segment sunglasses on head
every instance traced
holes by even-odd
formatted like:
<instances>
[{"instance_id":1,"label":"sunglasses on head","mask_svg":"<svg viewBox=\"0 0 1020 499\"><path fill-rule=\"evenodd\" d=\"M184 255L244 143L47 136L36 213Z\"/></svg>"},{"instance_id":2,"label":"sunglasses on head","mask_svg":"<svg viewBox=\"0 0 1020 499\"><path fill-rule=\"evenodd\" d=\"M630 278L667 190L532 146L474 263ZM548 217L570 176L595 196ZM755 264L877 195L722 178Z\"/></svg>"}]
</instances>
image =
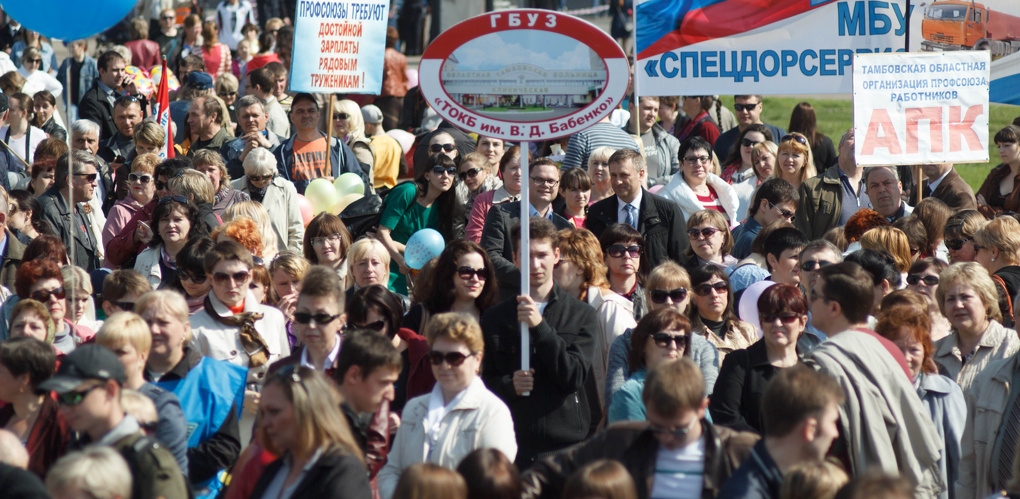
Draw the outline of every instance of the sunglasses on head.
<instances>
[{"instance_id":1,"label":"sunglasses on head","mask_svg":"<svg viewBox=\"0 0 1020 499\"><path fill-rule=\"evenodd\" d=\"M800 270L808 272L815 270L817 268L821 268L832 264L833 263L825 260L808 260L800 263Z\"/></svg>"},{"instance_id":2,"label":"sunglasses on head","mask_svg":"<svg viewBox=\"0 0 1020 499\"><path fill-rule=\"evenodd\" d=\"M143 184L147 184L153 180L153 176L149 174L130 173L128 176L128 180L132 182L137 182Z\"/></svg>"},{"instance_id":3,"label":"sunglasses on head","mask_svg":"<svg viewBox=\"0 0 1020 499\"><path fill-rule=\"evenodd\" d=\"M739 112L748 112L752 111L758 107L759 103L752 104L734 104L734 109Z\"/></svg>"},{"instance_id":4,"label":"sunglasses on head","mask_svg":"<svg viewBox=\"0 0 1020 499\"><path fill-rule=\"evenodd\" d=\"M332 315L324 313L313 314L305 312L296 312L294 315L294 321L300 324L308 324L313 320L320 325L324 325L330 323L340 317L341 314Z\"/></svg>"},{"instance_id":5,"label":"sunglasses on head","mask_svg":"<svg viewBox=\"0 0 1020 499\"><path fill-rule=\"evenodd\" d=\"M792 312L784 312L779 314L762 314L760 317L762 324L773 323L777 318L784 324L791 324L801 318L801 316Z\"/></svg>"},{"instance_id":6,"label":"sunglasses on head","mask_svg":"<svg viewBox=\"0 0 1020 499\"><path fill-rule=\"evenodd\" d=\"M433 174L438 175L443 175L444 173L451 176L455 176L457 173L456 167L449 167L445 168L439 165L435 165L432 169Z\"/></svg>"},{"instance_id":7,"label":"sunglasses on head","mask_svg":"<svg viewBox=\"0 0 1020 499\"><path fill-rule=\"evenodd\" d=\"M459 173L458 175L461 180L466 180L467 177L474 178L482 171L478 168L472 168L465 171Z\"/></svg>"},{"instance_id":8,"label":"sunglasses on head","mask_svg":"<svg viewBox=\"0 0 1020 499\"><path fill-rule=\"evenodd\" d=\"M632 258L636 258L640 257L642 248L638 245L625 246L620 244L609 245L606 252L610 257L621 258L626 255Z\"/></svg>"},{"instance_id":9,"label":"sunglasses on head","mask_svg":"<svg viewBox=\"0 0 1020 499\"><path fill-rule=\"evenodd\" d=\"M921 277L923 276L916 274L912 274L907 276L906 280L909 285L917 285L921 282L928 286L935 286L939 284L939 277L930 275Z\"/></svg>"},{"instance_id":10,"label":"sunglasses on head","mask_svg":"<svg viewBox=\"0 0 1020 499\"><path fill-rule=\"evenodd\" d=\"M167 204L171 202L177 202L186 205L188 204L188 200L184 197L180 196L177 196L166 196L159 199L158 205L163 205ZM159 182L156 182L157 189L159 189Z\"/></svg>"},{"instance_id":11,"label":"sunglasses on head","mask_svg":"<svg viewBox=\"0 0 1020 499\"><path fill-rule=\"evenodd\" d=\"M86 396L92 391L104 385L95 385L83 391L72 391L62 394L56 395L56 400L58 404L66 406L75 406L81 403Z\"/></svg>"},{"instance_id":12,"label":"sunglasses on head","mask_svg":"<svg viewBox=\"0 0 1020 499\"><path fill-rule=\"evenodd\" d=\"M431 144L429 147L430 152L437 153L441 151L450 152L454 151L456 147L455 144Z\"/></svg>"},{"instance_id":13,"label":"sunglasses on head","mask_svg":"<svg viewBox=\"0 0 1020 499\"><path fill-rule=\"evenodd\" d=\"M710 238L720 231L718 228L710 227L706 227L701 229L692 228L687 231L690 238L695 240L702 238L706 239Z\"/></svg>"},{"instance_id":14,"label":"sunglasses on head","mask_svg":"<svg viewBox=\"0 0 1020 499\"><path fill-rule=\"evenodd\" d=\"M662 304L666 302L667 298L674 303L681 303L688 295L688 290L682 287L672 290L650 290L650 297L653 303L658 304Z\"/></svg>"},{"instance_id":15,"label":"sunglasses on head","mask_svg":"<svg viewBox=\"0 0 1020 499\"><path fill-rule=\"evenodd\" d=\"M164 20L175 20L175 16L161 16L161 19Z\"/></svg>"},{"instance_id":16,"label":"sunglasses on head","mask_svg":"<svg viewBox=\"0 0 1020 499\"><path fill-rule=\"evenodd\" d=\"M752 147L758 144L764 142L762 141L754 141L750 139L746 138L742 138L741 141L742 146L747 147Z\"/></svg>"},{"instance_id":17,"label":"sunglasses on head","mask_svg":"<svg viewBox=\"0 0 1020 499\"><path fill-rule=\"evenodd\" d=\"M184 280L188 280L196 284L202 284L206 282L207 278L206 274L202 273L193 273L178 269L177 272L178 278L183 281Z\"/></svg>"},{"instance_id":18,"label":"sunglasses on head","mask_svg":"<svg viewBox=\"0 0 1020 499\"><path fill-rule=\"evenodd\" d=\"M250 271L240 271L235 273L215 272L212 277L215 283L221 285L225 284L229 281L241 283L247 280L251 274Z\"/></svg>"},{"instance_id":19,"label":"sunglasses on head","mask_svg":"<svg viewBox=\"0 0 1020 499\"><path fill-rule=\"evenodd\" d=\"M677 349L683 349L685 346L686 334L673 335L666 332L658 332L651 335L651 339L655 342L656 346L660 348L668 348L671 344L675 345Z\"/></svg>"},{"instance_id":20,"label":"sunglasses on head","mask_svg":"<svg viewBox=\"0 0 1020 499\"><path fill-rule=\"evenodd\" d=\"M442 352L433 350L429 352L429 359L432 365L437 366L441 365L444 361L452 367L456 367L462 365L467 358L476 354L473 351L469 356L457 351L449 352Z\"/></svg>"},{"instance_id":21,"label":"sunglasses on head","mask_svg":"<svg viewBox=\"0 0 1020 499\"><path fill-rule=\"evenodd\" d=\"M31 293L29 297L34 300L44 303L48 302L51 296L59 300L65 299L66 296L65 287L60 287L50 291L44 290L38 290Z\"/></svg>"},{"instance_id":22,"label":"sunglasses on head","mask_svg":"<svg viewBox=\"0 0 1020 499\"><path fill-rule=\"evenodd\" d=\"M714 289L717 292L724 293L728 291L728 287L727 283L723 281L720 281L713 284L705 283L699 284L696 286L694 288L695 293L700 296L707 296L711 294Z\"/></svg>"},{"instance_id":23,"label":"sunglasses on head","mask_svg":"<svg viewBox=\"0 0 1020 499\"><path fill-rule=\"evenodd\" d=\"M785 135L781 138L780 143L783 143L789 141L795 141L805 146L809 145L806 137L799 135L794 135Z\"/></svg>"},{"instance_id":24,"label":"sunglasses on head","mask_svg":"<svg viewBox=\"0 0 1020 499\"><path fill-rule=\"evenodd\" d=\"M962 238L958 239L948 239L944 241L944 242L948 250L959 251L967 242L972 241L972 238Z\"/></svg>"},{"instance_id":25,"label":"sunglasses on head","mask_svg":"<svg viewBox=\"0 0 1020 499\"><path fill-rule=\"evenodd\" d=\"M91 183L92 182L96 181L98 174L96 173L75 173L74 176L79 177L83 177L86 181Z\"/></svg>"},{"instance_id":26,"label":"sunglasses on head","mask_svg":"<svg viewBox=\"0 0 1020 499\"><path fill-rule=\"evenodd\" d=\"M476 276L478 280L482 281L486 280L486 268L484 267L476 269L466 266L462 266L457 269L457 273L460 278L465 280L469 280L472 276Z\"/></svg>"},{"instance_id":27,"label":"sunglasses on head","mask_svg":"<svg viewBox=\"0 0 1020 499\"><path fill-rule=\"evenodd\" d=\"M124 104L125 103L138 103L139 99L133 95L122 95L115 100L115 106Z\"/></svg>"}]
</instances>

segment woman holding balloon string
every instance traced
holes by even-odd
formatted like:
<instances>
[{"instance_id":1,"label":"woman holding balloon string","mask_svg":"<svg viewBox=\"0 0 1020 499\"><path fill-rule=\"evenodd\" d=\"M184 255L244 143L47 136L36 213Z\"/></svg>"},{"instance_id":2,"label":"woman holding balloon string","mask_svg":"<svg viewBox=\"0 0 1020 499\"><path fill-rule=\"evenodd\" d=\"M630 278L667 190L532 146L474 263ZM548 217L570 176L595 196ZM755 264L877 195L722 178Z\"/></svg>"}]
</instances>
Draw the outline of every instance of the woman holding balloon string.
<instances>
[{"instance_id":1,"label":"woman holding balloon string","mask_svg":"<svg viewBox=\"0 0 1020 499\"><path fill-rule=\"evenodd\" d=\"M436 154L429 157L424 169L420 170L414 182L397 185L387 195L377 230L377 235L389 252L391 257L389 288L399 294L408 294L407 280L410 270L404 259L405 244L414 233L426 228L436 229L447 242L462 236L463 227L455 227L456 211L458 207L454 188L457 171L454 161L443 154Z\"/></svg>"},{"instance_id":2,"label":"woman holding balloon string","mask_svg":"<svg viewBox=\"0 0 1020 499\"><path fill-rule=\"evenodd\" d=\"M277 160L269 150L264 148L253 148L243 162L245 175L232 182L233 189L246 193L254 201L262 203L269 214L270 221L278 241L279 251L292 251L298 253L302 252L305 229L298 202L298 195L292 182L277 176Z\"/></svg>"}]
</instances>

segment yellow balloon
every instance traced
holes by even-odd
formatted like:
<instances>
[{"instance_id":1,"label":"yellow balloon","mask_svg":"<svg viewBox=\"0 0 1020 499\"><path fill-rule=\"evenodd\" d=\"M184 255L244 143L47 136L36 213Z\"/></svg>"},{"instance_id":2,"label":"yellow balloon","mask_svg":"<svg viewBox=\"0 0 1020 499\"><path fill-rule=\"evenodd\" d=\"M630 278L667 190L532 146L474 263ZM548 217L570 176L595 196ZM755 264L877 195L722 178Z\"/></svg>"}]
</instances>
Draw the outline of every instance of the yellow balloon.
<instances>
[{"instance_id":1,"label":"yellow balloon","mask_svg":"<svg viewBox=\"0 0 1020 499\"><path fill-rule=\"evenodd\" d=\"M365 188L363 180L355 173L348 172L340 175L333 183L334 188L339 198L342 198L350 194L364 194Z\"/></svg>"},{"instance_id":2,"label":"yellow balloon","mask_svg":"<svg viewBox=\"0 0 1020 499\"><path fill-rule=\"evenodd\" d=\"M363 194L353 193L342 197L333 207L332 213L339 216L342 211L347 207L354 202L363 198Z\"/></svg>"}]
</instances>

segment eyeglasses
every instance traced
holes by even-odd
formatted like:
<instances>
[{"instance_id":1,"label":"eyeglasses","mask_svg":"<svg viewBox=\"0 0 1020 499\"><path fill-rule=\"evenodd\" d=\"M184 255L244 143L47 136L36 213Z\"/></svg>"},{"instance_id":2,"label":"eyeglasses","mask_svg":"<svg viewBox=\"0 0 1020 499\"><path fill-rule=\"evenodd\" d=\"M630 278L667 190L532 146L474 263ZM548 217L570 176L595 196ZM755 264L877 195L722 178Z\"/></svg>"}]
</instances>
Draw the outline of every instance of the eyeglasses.
<instances>
[{"instance_id":1,"label":"eyeglasses","mask_svg":"<svg viewBox=\"0 0 1020 499\"><path fill-rule=\"evenodd\" d=\"M909 285L918 285L921 281L927 286L935 286L939 284L939 277L930 275L924 276L917 274L912 274L907 276L906 280Z\"/></svg>"},{"instance_id":2,"label":"eyeglasses","mask_svg":"<svg viewBox=\"0 0 1020 499\"><path fill-rule=\"evenodd\" d=\"M707 283L701 283L694 287L694 292L700 296L709 296L713 290L718 293L726 293L728 290L728 284L722 280L713 284Z\"/></svg>"},{"instance_id":3,"label":"eyeglasses","mask_svg":"<svg viewBox=\"0 0 1020 499\"><path fill-rule=\"evenodd\" d=\"M233 273L217 272L212 275L214 283L221 285L226 284L229 280L240 283L246 281L251 274L249 271L241 271Z\"/></svg>"},{"instance_id":4,"label":"eyeglasses","mask_svg":"<svg viewBox=\"0 0 1020 499\"><path fill-rule=\"evenodd\" d=\"M462 266L457 269L457 273L460 278L465 280L469 280L472 276L476 276L478 280L482 281L486 281L486 273L487 269L484 267L476 269L466 266Z\"/></svg>"},{"instance_id":5,"label":"eyeglasses","mask_svg":"<svg viewBox=\"0 0 1020 499\"><path fill-rule=\"evenodd\" d=\"M482 171L478 168L473 168L459 173L458 175L461 180L464 180L469 177L474 178Z\"/></svg>"},{"instance_id":6,"label":"eyeglasses","mask_svg":"<svg viewBox=\"0 0 1020 499\"><path fill-rule=\"evenodd\" d=\"M148 184L153 180L153 176L148 174L144 174L130 173L128 176L128 180L132 182L137 182L143 184Z\"/></svg>"},{"instance_id":7,"label":"eyeglasses","mask_svg":"<svg viewBox=\"0 0 1020 499\"><path fill-rule=\"evenodd\" d=\"M112 302L113 305L123 311L133 311L136 303L123 301L119 301L117 302Z\"/></svg>"},{"instance_id":8,"label":"eyeglasses","mask_svg":"<svg viewBox=\"0 0 1020 499\"><path fill-rule=\"evenodd\" d=\"M794 135L785 135L781 138L780 143L784 143L788 141L795 141L805 146L809 145L806 137L799 135Z\"/></svg>"},{"instance_id":9,"label":"eyeglasses","mask_svg":"<svg viewBox=\"0 0 1020 499\"><path fill-rule=\"evenodd\" d=\"M175 20L175 16L161 16L161 19L164 20Z\"/></svg>"},{"instance_id":10,"label":"eyeglasses","mask_svg":"<svg viewBox=\"0 0 1020 499\"><path fill-rule=\"evenodd\" d=\"M429 147L430 152L437 153L441 151L450 152L454 151L456 147L455 144L431 144Z\"/></svg>"},{"instance_id":11,"label":"eyeglasses","mask_svg":"<svg viewBox=\"0 0 1020 499\"><path fill-rule=\"evenodd\" d=\"M66 406L75 406L81 403L86 396L92 391L103 386L103 384L94 385L83 391L72 391L62 394L57 395L56 398L57 403Z\"/></svg>"},{"instance_id":12,"label":"eyeglasses","mask_svg":"<svg viewBox=\"0 0 1020 499\"><path fill-rule=\"evenodd\" d=\"M832 264L833 263L825 260L808 260L800 263L800 268L802 271L809 272L814 270L817 268L821 268Z\"/></svg>"},{"instance_id":13,"label":"eyeglasses","mask_svg":"<svg viewBox=\"0 0 1020 499\"><path fill-rule=\"evenodd\" d=\"M350 118L350 115L346 113L340 112L338 113L334 113L333 115L333 119L336 120L346 120Z\"/></svg>"},{"instance_id":14,"label":"eyeglasses","mask_svg":"<svg viewBox=\"0 0 1020 499\"><path fill-rule=\"evenodd\" d=\"M631 258L636 258L640 257L642 249L641 246L637 245L625 246L621 244L615 244L609 246L606 251L609 256L615 258L621 258L628 255Z\"/></svg>"},{"instance_id":15,"label":"eyeglasses","mask_svg":"<svg viewBox=\"0 0 1020 499\"><path fill-rule=\"evenodd\" d=\"M559 183L559 179L550 179L538 177L530 177L531 181L535 183L535 184L539 186L554 187Z\"/></svg>"},{"instance_id":16,"label":"eyeglasses","mask_svg":"<svg viewBox=\"0 0 1020 499\"><path fill-rule=\"evenodd\" d=\"M65 287L60 287L53 290L38 290L31 293L29 297L34 300L44 303L48 302L51 297L54 297L59 300L65 299L66 296Z\"/></svg>"},{"instance_id":17,"label":"eyeglasses","mask_svg":"<svg viewBox=\"0 0 1020 499\"><path fill-rule=\"evenodd\" d=\"M801 315L791 312L785 312L777 314L760 314L761 324L773 323L777 318L784 324L791 324L801 318Z\"/></svg>"},{"instance_id":18,"label":"eyeglasses","mask_svg":"<svg viewBox=\"0 0 1020 499\"><path fill-rule=\"evenodd\" d=\"M187 205L188 201L186 197L173 195L171 196L166 196L159 199L158 205L163 205L167 204L171 202L177 202L181 204ZM160 190L159 182L156 182L156 188Z\"/></svg>"},{"instance_id":19,"label":"eyeglasses","mask_svg":"<svg viewBox=\"0 0 1020 499\"><path fill-rule=\"evenodd\" d=\"M181 281L188 280L196 284L202 284L206 282L207 278L206 274L202 273L193 273L178 269L176 274Z\"/></svg>"},{"instance_id":20,"label":"eyeglasses","mask_svg":"<svg viewBox=\"0 0 1020 499\"><path fill-rule=\"evenodd\" d=\"M763 141L754 141L750 139L746 138L741 139L741 141L742 147L752 147L756 145L765 142Z\"/></svg>"},{"instance_id":21,"label":"eyeglasses","mask_svg":"<svg viewBox=\"0 0 1020 499\"><path fill-rule=\"evenodd\" d=\"M256 182L271 181L275 176L274 174L267 174L269 175L255 176L250 176L247 178L251 181Z\"/></svg>"},{"instance_id":22,"label":"eyeglasses","mask_svg":"<svg viewBox=\"0 0 1020 499\"><path fill-rule=\"evenodd\" d=\"M980 245L975 242L973 245L975 253L976 252L978 252L984 249L988 249L985 247Z\"/></svg>"},{"instance_id":23,"label":"eyeglasses","mask_svg":"<svg viewBox=\"0 0 1020 499\"><path fill-rule=\"evenodd\" d=\"M748 112L752 111L758 107L760 103L756 103L752 104L734 104L734 109L739 112Z\"/></svg>"},{"instance_id":24,"label":"eyeglasses","mask_svg":"<svg viewBox=\"0 0 1020 499\"><path fill-rule=\"evenodd\" d=\"M95 182L99 174L95 173L75 173L74 176L78 177L82 177L88 182Z\"/></svg>"},{"instance_id":25,"label":"eyeglasses","mask_svg":"<svg viewBox=\"0 0 1020 499\"><path fill-rule=\"evenodd\" d=\"M12 215L16 213L20 210L20 208L17 204L13 203L9 203L9 214Z\"/></svg>"},{"instance_id":26,"label":"eyeglasses","mask_svg":"<svg viewBox=\"0 0 1020 499\"><path fill-rule=\"evenodd\" d=\"M336 233L323 237L314 237L310 239L312 246L324 246L326 242L333 243L338 243L341 239L341 235Z\"/></svg>"},{"instance_id":27,"label":"eyeglasses","mask_svg":"<svg viewBox=\"0 0 1020 499\"><path fill-rule=\"evenodd\" d=\"M380 332L384 328L385 328L387 324L384 320L380 320L367 324L358 326L355 328L360 329L371 330L376 332Z\"/></svg>"},{"instance_id":28,"label":"eyeglasses","mask_svg":"<svg viewBox=\"0 0 1020 499\"><path fill-rule=\"evenodd\" d=\"M701 164L707 164L711 161L711 157L706 155L707 156L698 156L684 157L683 160L686 164L690 165Z\"/></svg>"},{"instance_id":29,"label":"eyeglasses","mask_svg":"<svg viewBox=\"0 0 1020 499\"><path fill-rule=\"evenodd\" d=\"M456 167L444 167L439 165L435 165L431 170L433 174L438 176L445 174L451 176L456 176L457 172Z\"/></svg>"},{"instance_id":30,"label":"eyeglasses","mask_svg":"<svg viewBox=\"0 0 1020 499\"><path fill-rule=\"evenodd\" d=\"M325 325L332 322L341 316L341 314L332 315L324 313L313 314L305 312L296 312L294 315L294 321L300 324L308 324L313 320L320 325Z\"/></svg>"},{"instance_id":31,"label":"eyeglasses","mask_svg":"<svg viewBox=\"0 0 1020 499\"><path fill-rule=\"evenodd\" d=\"M42 59L26 59L26 63L40 64L42 63Z\"/></svg>"},{"instance_id":32,"label":"eyeglasses","mask_svg":"<svg viewBox=\"0 0 1020 499\"><path fill-rule=\"evenodd\" d=\"M667 435L679 438L687 435L694 424L698 423L697 418L683 427L669 428L665 428L653 425L648 426L649 431L656 435Z\"/></svg>"},{"instance_id":33,"label":"eyeglasses","mask_svg":"<svg viewBox=\"0 0 1020 499\"><path fill-rule=\"evenodd\" d=\"M657 347L665 349L671 345L675 345L677 349L683 349L685 346L686 334L672 335L666 332L658 332L651 335L651 338L655 343Z\"/></svg>"},{"instance_id":34,"label":"eyeglasses","mask_svg":"<svg viewBox=\"0 0 1020 499\"><path fill-rule=\"evenodd\" d=\"M963 238L959 239L948 239L944 241L944 242L948 250L959 251L966 243L973 240L972 238Z\"/></svg>"},{"instance_id":35,"label":"eyeglasses","mask_svg":"<svg viewBox=\"0 0 1020 499\"><path fill-rule=\"evenodd\" d=\"M712 227L706 227L701 229L692 228L687 231L690 238L696 240L703 238L706 239L710 238L720 231L718 228ZM699 235L701 236L699 239Z\"/></svg>"},{"instance_id":36,"label":"eyeglasses","mask_svg":"<svg viewBox=\"0 0 1020 499\"><path fill-rule=\"evenodd\" d=\"M217 94L221 97L225 97L234 96L238 95L236 91L221 91Z\"/></svg>"},{"instance_id":37,"label":"eyeglasses","mask_svg":"<svg viewBox=\"0 0 1020 499\"><path fill-rule=\"evenodd\" d=\"M672 290L650 290L650 297L653 303L658 304L664 304L668 298L670 300L674 303L679 303L688 297L688 290L683 287Z\"/></svg>"},{"instance_id":38,"label":"eyeglasses","mask_svg":"<svg viewBox=\"0 0 1020 499\"><path fill-rule=\"evenodd\" d=\"M796 220L795 212L779 208L774 204L770 200L769 203L770 207L778 211L781 217L792 222Z\"/></svg>"},{"instance_id":39,"label":"eyeglasses","mask_svg":"<svg viewBox=\"0 0 1020 499\"><path fill-rule=\"evenodd\" d=\"M429 359L432 365L436 366L440 366L444 361L452 367L457 367L463 364L467 358L475 355L476 353L472 352L468 355L456 351L450 352L442 352L433 350L429 352Z\"/></svg>"}]
</instances>

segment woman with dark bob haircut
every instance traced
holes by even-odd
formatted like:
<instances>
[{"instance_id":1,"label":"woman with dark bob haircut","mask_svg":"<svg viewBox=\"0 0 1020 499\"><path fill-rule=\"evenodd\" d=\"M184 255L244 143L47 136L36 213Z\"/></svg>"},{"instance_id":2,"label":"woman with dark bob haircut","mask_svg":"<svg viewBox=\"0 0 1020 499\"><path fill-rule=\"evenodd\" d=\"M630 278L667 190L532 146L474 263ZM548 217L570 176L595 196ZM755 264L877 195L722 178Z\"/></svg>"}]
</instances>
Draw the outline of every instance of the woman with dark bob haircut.
<instances>
[{"instance_id":1,"label":"woman with dark bob haircut","mask_svg":"<svg viewBox=\"0 0 1020 499\"><path fill-rule=\"evenodd\" d=\"M466 482L468 490L467 499L520 499L523 492L523 486L518 468L500 450L493 448L484 448L474 450L463 459L456 468Z\"/></svg>"},{"instance_id":2,"label":"woman with dark bob haircut","mask_svg":"<svg viewBox=\"0 0 1020 499\"><path fill-rule=\"evenodd\" d=\"M612 224L607 227L599 237L599 241L607 269L607 277L611 290L633 302L634 319L638 320L647 312L648 306L644 301L644 281L648 271L648 263L645 254L645 241L642 234L627 224Z\"/></svg>"},{"instance_id":3,"label":"woman with dark bob haircut","mask_svg":"<svg viewBox=\"0 0 1020 499\"><path fill-rule=\"evenodd\" d=\"M153 212L150 224L153 234L148 247L139 254L133 268L149 281L153 289L157 289L164 280L168 281L175 275L177 267L176 260L178 254L190 240L208 235L207 225L202 222L202 216L197 205L180 196L168 196L160 199Z\"/></svg>"},{"instance_id":4,"label":"woman with dark bob haircut","mask_svg":"<svg viewBox=\"0 0 1020 499\"><path fill-rule=\"evenodd\" d=\"M780 370L797 364L802 353L797 350L797 341L804 332L808 319L808 302L798 286L789 284L777 284L766 289L757 301L763 337L748 348L731 352L723 361L709 407L714 422L744 431L764 432L761 416L761 400L768 383Z\"/></svg>"},{"instance_id":5,"label":"woman with dark bob haircut","mask_svg":"<svg viewBox=\"0 0 1020 499\"><path fill-rule=\"evenodd\" d=\"M695 334L702 335L718 349L720 363L728 353L751 346L758 339L753 327L739 319L734 310L735 302L734 296L727 272L721 267L711 264L693 268L690 273L693 296L692 301L694 306L689 313Z\"/></svg>"}]
</instances>

